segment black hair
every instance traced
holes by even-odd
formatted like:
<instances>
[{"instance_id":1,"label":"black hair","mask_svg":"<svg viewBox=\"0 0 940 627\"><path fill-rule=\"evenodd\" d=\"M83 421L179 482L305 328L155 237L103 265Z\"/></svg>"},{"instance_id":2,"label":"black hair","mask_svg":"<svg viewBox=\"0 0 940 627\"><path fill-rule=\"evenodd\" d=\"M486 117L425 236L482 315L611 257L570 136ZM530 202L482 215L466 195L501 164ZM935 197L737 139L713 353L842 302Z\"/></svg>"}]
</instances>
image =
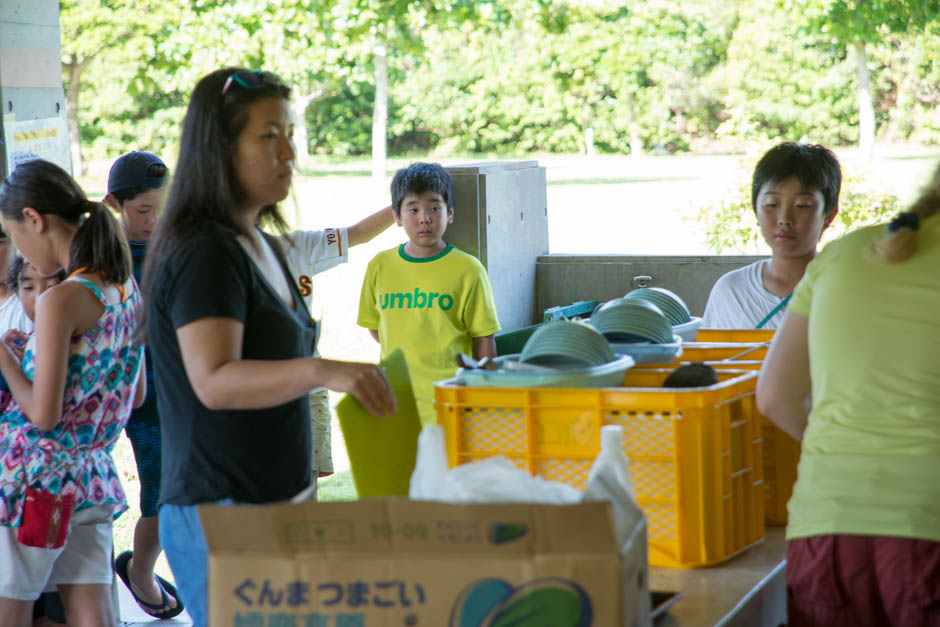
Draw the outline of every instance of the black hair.
<instances>
[{"instance_id":1,"label":"black hair","mask_svg":"<svg viewBox=\"0 0 940 627\"><path fill-rule=\"evenodd\" d=\"M6 283L10 290L17 292L19 285L19 279L26 265L25 258L18 254L14 255L9 267L8 276Z\"/></svg>"},{"instance_id":2,"label":"black hair","mask_svg":"<svg viewBox=\"0 0 940 627\"><path fill-rule=\"evenodd\" d=\"M131 257L128 245L117 221L105 205L88 199L81 188L67 172L57 165L43 160L34 160L19 165L0 187L0 210L6 220L23 221L23 208L30 207L43 215L53 215L78 228L71 243L68 274L82 268L86 271L100 273L107 283L122 284L131 276Z\"/></svg>"},{"instance_id":3,"label":"black hair","mask_svg":"<svg viewBox=\"0 0 940 627\"><path fill-rule=\"evenodd\" d=\"M160 188L135 187L131 188L123 189L112 192L112 195L117 199L118 203L122 205L126 202L134 199L138 196L153 190L162 189Z\"/></svg>"},{"instance_id":4,"label":"black hair","mask_svg":"<svg viewBox=\"0 0 940 627\"><path fill-rule=\"evenodd\" d=\"M438 163L421 163L412 164L397 171L391 184L392 206L396 214L400 216L401 205L405 197L409 194L421 194L427 191L435 192L441 195L449 211L454 211L454 183L450 174Z\"/></svg>"},{"instance_id":5,"label":"black hair","mask_svg":"<svg viewBox=\"0 0 940 627\"><path fill-rule=\"evenodd\" d=\"M289 100L290 88L274 74L261 73L257 86L248 89L234 80L223 94L223 89L228 79L244 69L231 67L214 71L200 79L192 93L182 126L179 155L175 171L186 175L172 177L163 213L149 244L143 274L143 294L148 298L153 283L155 270L189 239L212 229L221 228L237 235L252 236L241 220L241 211L246 199L246 193L236 175L234 160L239 137L249 121L250 109L255 102L270 98ZM288 226L277 205L262 207L258 220L270 224L282 232L287 232ZM146 333L146 308L141 308L140 333ZM276 246L276 240L269 238L269 242Z\"/></svg>"},{"instance_id":6,"label":"black hair","mask_svg":"<svg viewBox=\"0 0 940 627\"><path fill-rule=\"evenodd\" d=\"M15 255L10 264L8 278L6 282L7 286L14 292L18 291L22 275L25 270L28 263L22 255ZM66 277L64 270L59 270L54 276L60 284Z\"/></svg>"},{"instance_id":7,"label":"black hair","mask_svg":"<svg viewBox=\"0 0 940 627\"><path fill-rule=\"evenodd\" d=\"M796 177L805 190L818 190L822 195L824 202L824 214L828 216L837 211L842 177L840 164L835 154L830 150L820 145L784 142L773 147L762 156L755 168L752 181L752 206L756 211L758 195L766 183L779 183L791 177Z\"/></svg>"},{"instance_id":8,"label":"black hair","mask_svg":"<svg viewBox=\"0 0 940 627\"><path fill-rule=\"evenodd\" d=\"M676 368L665 380L663 384L663 388L680 388L703 387L712 385L718 382L718 377L717 372L713 367L702 362L694 362Z\"/></svg>"}]
</instances>

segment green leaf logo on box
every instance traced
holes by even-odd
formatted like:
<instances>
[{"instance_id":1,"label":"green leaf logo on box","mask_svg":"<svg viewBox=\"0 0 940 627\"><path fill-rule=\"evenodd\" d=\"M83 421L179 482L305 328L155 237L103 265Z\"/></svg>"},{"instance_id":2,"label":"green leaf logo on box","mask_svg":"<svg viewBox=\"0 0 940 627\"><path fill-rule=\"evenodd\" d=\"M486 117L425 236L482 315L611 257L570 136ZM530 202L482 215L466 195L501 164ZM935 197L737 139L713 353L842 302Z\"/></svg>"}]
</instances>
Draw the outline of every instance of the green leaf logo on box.
<instances>
[{"instance_id":1,"label":"green leaf logo on box","mask_svg":"<svg viewBox=\"0 0 940 627\"><path fill-rule=\"evenodd\" d=\"M513 523L496 523L491 526L488 538L491 544L501 544L515 540L526 534L527 530L527 526L523 524Z\"/></svg>"},{"instance_id":2,"label":"green leaf logo on box","mask_svg":"<svg viewBox=\"0 0 940 627\"><path fill-rule=\"evenodd\" d=\"M548 624L557 627L588 627L592 624L593 612L590 600L582 588L575 583L561 578L540 578L516 587L501 579L487 578L469 584L458 597L451 615L450 627L543 627Z\"/></svg>"}]
</instances>

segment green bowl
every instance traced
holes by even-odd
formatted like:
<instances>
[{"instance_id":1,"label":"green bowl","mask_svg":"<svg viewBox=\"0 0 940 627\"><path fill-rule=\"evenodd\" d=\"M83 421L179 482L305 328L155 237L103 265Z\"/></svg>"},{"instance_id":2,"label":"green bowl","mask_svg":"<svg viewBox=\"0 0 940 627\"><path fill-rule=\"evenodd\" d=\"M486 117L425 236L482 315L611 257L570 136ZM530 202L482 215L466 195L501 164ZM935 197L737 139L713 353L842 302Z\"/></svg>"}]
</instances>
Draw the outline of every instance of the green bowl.
<instances>
[{"instance_id":1,"label":"green bowl","mask_svg":"<svg viewBox=\"0 0 940 627\"><path fill-rule=\"evenodd\" d=\"M671 325L661 310L653 303L640 299L621 298L611 301L592 315L590 323L610 341L632 343L647 342L659 344L671 342L673 334Z\"/></svg>"},{"instance_id":2,"label":"green bowl","mask_svg":"<svg viewBox=\"0 0 940 627\"><path fill-rule=\"evenodd\" d=\"M650 288L638 288L628 293L624 298L642 300L655 304L663 313L672 325L678 325L688 323L691 319L691 315L687 306L681 298L673 292L664 288L654 287Z\"/></svg>"},{"instance_id":3,"label":"green bowl","mask_svg":"<svg viewBox=\"0 0 940 627\"><path fill-rule=\"evenodd\" d=\"M574 365L595 366L611 362L616 358L605 337L587 323L571 321L557 321L544 324L536 330L525 344L520 354L520 361L545 365L560 366Z\"/></svg>"}]
</instances>

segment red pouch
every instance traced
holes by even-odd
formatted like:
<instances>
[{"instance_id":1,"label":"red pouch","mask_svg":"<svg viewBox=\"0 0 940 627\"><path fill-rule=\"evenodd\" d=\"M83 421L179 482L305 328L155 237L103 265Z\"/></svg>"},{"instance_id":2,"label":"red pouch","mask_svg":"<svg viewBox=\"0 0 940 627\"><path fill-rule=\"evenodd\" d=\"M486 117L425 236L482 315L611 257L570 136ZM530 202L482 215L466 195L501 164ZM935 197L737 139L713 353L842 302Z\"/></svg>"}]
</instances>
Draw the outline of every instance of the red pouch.
<instances>
[{"instance_id":1,"label":"red pouch","mask_svg":"<svg viewBox=\"0 0 940 627\"><path fill-rule=\"evenodd\" d=\"M67 537L71 515L74 504L74 495L54 495L48 492L27 488L26 497L22 519L17 538L20 543L27 546L50 549L62 547Z\"/></svg>"}]
</instances>

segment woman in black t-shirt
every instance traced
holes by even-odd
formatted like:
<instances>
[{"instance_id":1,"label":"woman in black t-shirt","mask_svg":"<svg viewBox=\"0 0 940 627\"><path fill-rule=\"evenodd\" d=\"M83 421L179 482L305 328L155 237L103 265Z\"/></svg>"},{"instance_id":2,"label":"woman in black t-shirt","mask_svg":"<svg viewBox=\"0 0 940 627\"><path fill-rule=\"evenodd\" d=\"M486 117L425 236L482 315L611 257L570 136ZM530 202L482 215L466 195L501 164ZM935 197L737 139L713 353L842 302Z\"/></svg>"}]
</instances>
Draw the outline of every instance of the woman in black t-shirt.
<instances>
[{"instance_id":1,"label":"woman in black t-shirt","mask_svg":"<svg viewBox=\"0 0 940 627\"><path fill-rule=\"evenodd\" d=\"M288 88L273 74L228 68L206 75L194 89L183 125L179 158L164 214L151 242L144 278L147 307L144 323L152 353L163 440L160 523L160 537L179 588L180 596L197 626L207 624L207 551L195 507L203 503L262 503L287 499L310 485L311 439L307 392L318 386L352 394L375 416L395 412L395 398L381 368L371 364L331 361L312 357L316 332L294 282L289 279L277 242L257 229L263 221L283 230L286 225L276 205L288 194L294 158Z\"/></svg>"}]
</instances>

